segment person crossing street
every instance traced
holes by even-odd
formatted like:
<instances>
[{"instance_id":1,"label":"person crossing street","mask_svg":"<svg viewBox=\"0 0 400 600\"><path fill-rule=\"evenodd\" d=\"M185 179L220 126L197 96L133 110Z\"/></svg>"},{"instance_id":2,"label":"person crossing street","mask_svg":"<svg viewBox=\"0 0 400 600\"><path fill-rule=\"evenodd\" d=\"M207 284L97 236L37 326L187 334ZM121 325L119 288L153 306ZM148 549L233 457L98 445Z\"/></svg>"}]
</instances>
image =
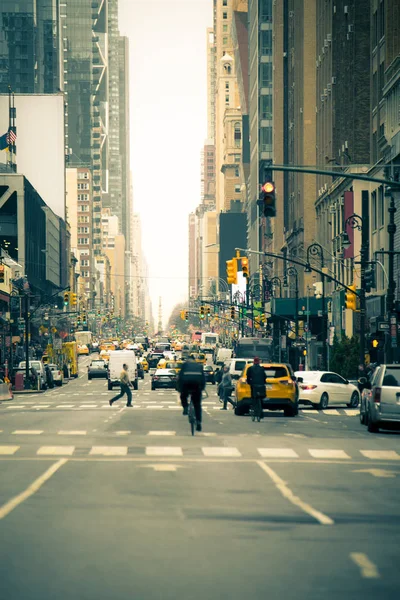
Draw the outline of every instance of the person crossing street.
<instances>
[{"instance_id":1,"label":"person crossing street","mask_svg":"<svg viewBox=\"0 0 400 600\"><path fill-rule=\"evenodd\" d=\"M121 390L119 394L113 398L109 400L110 407L115 402L121 398L126 394L127 396L127 402L126 407L132 407L132 394L130 388L131 383L128 372L128 365L123 363L123 368L120 375L120 382Z\"/></svg>"}]
</instances>

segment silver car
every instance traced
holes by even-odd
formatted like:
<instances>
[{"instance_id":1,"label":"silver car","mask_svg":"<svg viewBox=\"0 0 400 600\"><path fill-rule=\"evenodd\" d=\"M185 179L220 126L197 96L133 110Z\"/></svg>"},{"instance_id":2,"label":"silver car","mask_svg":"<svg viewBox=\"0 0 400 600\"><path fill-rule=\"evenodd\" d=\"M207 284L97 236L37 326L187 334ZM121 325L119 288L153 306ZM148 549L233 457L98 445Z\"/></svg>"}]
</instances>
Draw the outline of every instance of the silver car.
<instances>
[{"instance_id":1,"label":"silver car","mask_svg":"<svg viewBox=\"0 0 400 600\"><path fill-rule=\"evenodd\" d=\"M391 428L400 423L400 364L393 364L391 365L380 365L374 372L370 381L366 382L366 388L363 390L360 407L360 419L361 423L366 424L369 432L378 432L380 428Z\"/></svg>"}]
</instances>

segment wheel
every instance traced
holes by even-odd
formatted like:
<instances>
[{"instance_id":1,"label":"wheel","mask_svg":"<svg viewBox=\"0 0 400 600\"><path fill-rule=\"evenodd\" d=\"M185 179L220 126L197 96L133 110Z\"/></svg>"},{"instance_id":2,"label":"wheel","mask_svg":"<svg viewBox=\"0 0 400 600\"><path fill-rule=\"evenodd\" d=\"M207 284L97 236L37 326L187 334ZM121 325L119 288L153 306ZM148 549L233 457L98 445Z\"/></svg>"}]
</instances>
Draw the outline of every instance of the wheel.
<instances>
[{"instance_id":1,"label":"wheel","mask_svg":"<svg viewBox=\"0 0 400 600\"><path fill-rule=\"evenodd\" d=\"M113 386L111 382L108 380L108 390L112 390Z\"/></svg>"},{"instance_id":2,"label":"wheel","mask_svg":"<svg viewBox=\"0 0 400 600\"><path fill-rule=\"evenodd\" d=\"M156 388L153 383L151 386L151 390L153 391L157 389Z\"/></svg>"},{"instance_id":3,"label":"wheel","mask_svg":"<svg viewBox=\"0 0 400 600\"><path fill-rule=\"evenodd\" d=\"M321 397L319 404L315 407L319 410L323 410L327 408L328 406L329 398L327 393L325 392L324 392Z\"/></svg>"},{"instance_id":4,"label":"wheel","mask_svg":"<svg viewBox=\"0 0 400 600\"><path fill-rule=\"evenodd\" d=\"M89 374L88 376L88 380L91 380L92 378Z\"/></svg>"},{"instance_id":5,"label":"wheel","mask_svg":"<svg viewBox=\"0 0 400 600\"><path fill-rule=\"evenodd\" d=\"M358 406L359 402L359 395L357 392L353 392L352 396L351 397L350 403L347 404L347 406L351 408L355 408Z\"/></svg>"},{"instance_id":6,"label":"wheel","mask_svg":"<svg viewBox=\"0 0 400 600\"><path fill-rule=\"evenodd\" d=\"M298 413L298 407L297 405L293 407L288 407L284 409L284 413L285 417L293 417L297 415Z\"/></svg>"},{"instance_id":7,"label":"wheel","mask_svg":"<svg viewBox=\"0 0 400 600\"><path fill-rule=\"evenodd\" d=\"M366 415L362 413L361 412L360 410L360 416L359 414L360 422L362 425L366 425Z\"/></svg>"},{"instance_id":8,"label":"wheel","mask_svg":"<svg viewBox=\"0 0 400 600\"><path fill-rule=\"evenodd\" d=\"M370 413L368 415L368 422L367 429L368 427L368 432L374 433L378 433L379 431L379 426L375 423L372 421Z\"/></svg>"},{"instance_id":9,"label":"wheel","mask_svg":"<svg viewBox=\"0 0 400 600\"><path fill-rule=\"evenodd\" d=\"M137 391L138 389L138 379L135 379L133 383L133 389Z\"/></svg>"},{"instance_id":10,"label":"wheel","mask_svg":"<svg viewBox=\"0 0 400 600\"><path fill-rule=\"evenodd\" d=\"M212 385L215 385L216 382L214 381L216 380L212 380Z\"/></svg>"}]
</instances>

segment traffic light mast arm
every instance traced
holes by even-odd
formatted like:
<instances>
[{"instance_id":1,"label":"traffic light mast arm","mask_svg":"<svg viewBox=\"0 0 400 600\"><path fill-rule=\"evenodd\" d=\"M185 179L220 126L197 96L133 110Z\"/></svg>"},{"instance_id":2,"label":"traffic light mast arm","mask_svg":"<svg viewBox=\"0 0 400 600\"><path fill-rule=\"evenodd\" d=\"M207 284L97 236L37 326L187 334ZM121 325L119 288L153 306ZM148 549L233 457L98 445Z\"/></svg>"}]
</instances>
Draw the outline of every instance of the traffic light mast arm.
<instances>
[{"instance_id":1,"label":"traffic light mast arm","mask_svg":"<svg viewBox=\"0 0 400 600\"><path fill-rule=\"evenodd\" d=\"M346 290L353 293L358 297L362 295L360 291L353 291L353 289L331 275L313 266L309 265L303 261L301 261L292 257L284 256L277 254L269 252L264 252L247 249L238 248L237 250L241 250L241 251L279 259L284 261L293 263L303 267L309 267L312 271L317 273L326 278L336 283Z\"/></svg>"}]
</instances>

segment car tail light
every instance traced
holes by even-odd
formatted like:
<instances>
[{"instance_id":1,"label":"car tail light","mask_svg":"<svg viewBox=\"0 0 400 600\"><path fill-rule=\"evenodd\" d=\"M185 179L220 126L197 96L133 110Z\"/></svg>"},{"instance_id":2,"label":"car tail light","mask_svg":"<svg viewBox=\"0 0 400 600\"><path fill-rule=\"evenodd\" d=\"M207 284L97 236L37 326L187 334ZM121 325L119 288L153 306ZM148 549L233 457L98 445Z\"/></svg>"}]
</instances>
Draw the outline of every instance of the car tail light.
<instances>
[{"instance_id":1,"label":"car tail light","mask_svg":"<svg viewBox=\"0 0 400 600\"><path fill-rule=\"evenodd\" d=\"M373 398L374 403L380 403L381 399L381 387L377 387L374 389L374 393Z\"/></svg>"},{"instance_id":2,"label":"car tail light","mask_svg":"<svg viewBox=\"0 0 400 600\"><path fill-rule=\"evenodd\" d=\"M157 376L153 376L153 380L157 380L160 378Z\"/></svg>"},{"instance_id":3,"label":"car tail light","mask_svg":"<svg viewBox=\"0 0 400 600\"><path fill-rule=\"evenodd\" d=\"M311 384L307 384L303 385L300 385L301 389L306 390L312 390L316 388L318 386Z\"/></svg>"}]
</instances>

